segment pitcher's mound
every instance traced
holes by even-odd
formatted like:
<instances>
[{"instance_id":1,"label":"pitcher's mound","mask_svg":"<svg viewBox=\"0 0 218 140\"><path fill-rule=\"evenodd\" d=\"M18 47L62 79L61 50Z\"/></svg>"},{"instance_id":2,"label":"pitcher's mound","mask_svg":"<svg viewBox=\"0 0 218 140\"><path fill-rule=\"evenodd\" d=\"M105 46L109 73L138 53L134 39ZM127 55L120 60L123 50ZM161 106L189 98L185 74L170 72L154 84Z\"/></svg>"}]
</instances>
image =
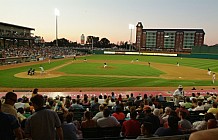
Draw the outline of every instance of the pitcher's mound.
<instances>
[{"instance_id":1,"label":"pitcher's mound","mask_svg":"<svg viewBox=\"0 0 218 140\"><path fill-rule=\"evenodd\" d=\"M46 71L43 73L42 73L39 71L35 71L35 74L33 75L27 75L27 72L23 72L15 74L14 76L19 78L23 78L36 79L52 78L63 76L63 73L60 72Z\"/></svg>"}]
</instances>

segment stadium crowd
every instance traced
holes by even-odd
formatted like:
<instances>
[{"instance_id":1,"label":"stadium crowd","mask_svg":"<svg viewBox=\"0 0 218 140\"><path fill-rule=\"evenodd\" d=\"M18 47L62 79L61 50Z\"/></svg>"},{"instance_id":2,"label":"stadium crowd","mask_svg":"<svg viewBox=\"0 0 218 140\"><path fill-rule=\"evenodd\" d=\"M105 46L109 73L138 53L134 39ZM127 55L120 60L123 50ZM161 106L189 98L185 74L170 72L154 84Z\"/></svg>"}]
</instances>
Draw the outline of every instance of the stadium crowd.
<instances>
[{"instance_id":1,"label":"stadium crowd","mask_svg":"<svg viewBox=\"0 0 218 140\"><path fill-rule=\"evenodd\" d=\"M205 136L209 135L206 132L211 130L217 133L218 132L217 123L218 110L217 106L218 98L217 94L208 93L204 96L199 93L195 95L194 92L191 97L185 97L179 102L179 106L175 106L173 101L166 101L166 98L160 94L155 96L144 94L144 96L139 96L135 97L134 94L127 95L123 98L120 94L117 98L114 92L109 95L100 95L97 97L89 97L85 94L82 98L79 94L74 99L69 96L65 97L58 96L54 98L38 94L38 89L34 89L31 99L24 97L17 99L17 95L13 92L9 92L1 98L0 107L0 139L8 140L15 139L19 139L48 140L61 139L72 140L96 137L105 137L105 135L112 138L117 137L125 139L131 138L136 139L140 139L152 137L158 137L178 135L186 135L191 133L190 140L194 140L198 136L195 131L205 133ZM112 130L116 130L117 135L113 135ZM105 128L111 132L106 135ZM210 137L213 138L213 134L210 132Z\"/></svg>"},{"instance_id":2,"label":"stadium crowd","mask_svg":"<svg viewBox=\"0 0 218 140\"><path fill-rule=\"evenodd\" d=\"M5 48L0 48L0 52L2 53L2 58L17 57L31 57L35 58L39 57L48 58L52 58L58 56L63 56L76 55L78 52L72 47L66 47L48 46L43 46L45 47L39 46L30 46L32 47L26 46L21 46L17 47L16 45L12 45Z\"/></svg>"}]
</instances>

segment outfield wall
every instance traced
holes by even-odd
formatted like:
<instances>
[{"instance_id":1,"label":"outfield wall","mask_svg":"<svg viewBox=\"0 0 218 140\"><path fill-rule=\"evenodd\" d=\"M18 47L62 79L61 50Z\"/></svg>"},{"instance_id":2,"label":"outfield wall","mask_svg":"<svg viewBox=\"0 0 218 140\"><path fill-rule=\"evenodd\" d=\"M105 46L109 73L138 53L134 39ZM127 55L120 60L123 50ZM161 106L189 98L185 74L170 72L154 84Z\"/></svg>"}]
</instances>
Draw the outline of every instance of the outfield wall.
<instances>
[{"instance_id":1,"label":"outfield wall","mask_svg":"<svg viewBox=\"0 0 218 140\"><path fill-rule=\"evenodd\" d=\"M218 53L216 54L199 53L186 54L168 53L154 53L138 52L132 52L116 51L106 51L100 50L96 50L95 49L94 54L99 54L114 55L142 55L157 56L169 56L178 57L193 58L211 59L218 59Z\"/></svg>"},{"instance_id":2,"label":"outfield wall","mask_svg":"<svg viewBox=\"0 0 218 140\"><path fill-rule=\"evenodd\" d=\"M210 59L218 59L218 54L206 54L200 53L202 54L178 54L178 57L182 57L191 58L197 58Z\"/></svg>"},{"instance_id":3,"label":"outfield wall","mask_svg":"<svg viewBox=\"0 0 218 140\"><path fill-rule=\"evenodd\" d=\"M218 46L195 46L193 47L192 48L192 53L195 54L201 54L199 53L206 54L218 54Z\"/></svg>"}]
</instances>

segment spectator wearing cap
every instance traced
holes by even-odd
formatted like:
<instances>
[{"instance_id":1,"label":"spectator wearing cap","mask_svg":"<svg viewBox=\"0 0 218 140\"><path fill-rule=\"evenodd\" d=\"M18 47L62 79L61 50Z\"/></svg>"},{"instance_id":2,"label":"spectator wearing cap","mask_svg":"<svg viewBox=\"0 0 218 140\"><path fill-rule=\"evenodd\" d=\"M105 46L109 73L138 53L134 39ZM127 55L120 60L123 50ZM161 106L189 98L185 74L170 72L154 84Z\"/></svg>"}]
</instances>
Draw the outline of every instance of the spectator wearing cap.
<instances>
[{"instance_id":1,"label":"spectator wearing cap","mask_svg":"<svg viewBox=\"0 0 218 140\"><path fill-rule=\"evenodd\" d=\"M17 95L13 92L8 92L7 94L6 92L5 98L5 102L6 103L2 104L2 109L1 107L2 111L2 112L10 114L14 116L18 119L17 112L17 111L14 107L15 102L16 104L17 99Z\"/></svg>"},{"instance_id":2,"label":"spectator wearing cap","mask_svg":"<svg viewBox=\"0 0 218 140\"><path fill-rule=\"evenodd\" d=\"M155 116L152 112L150 107L146 107L144 110L145 115L143 119L143 122L149 122L153 124L152 131L151 130L152 134L160 127L160 121L159 117Z\"/></svg>"},{"instance_id":3,"label":"spectator wearing cap","mask_svg":"<svg viewBox=\"0 0 218 140\"><path fill-rule=\"evenodd\" d=\"M122 128L121 132L122 130L122 135L126 137L135 137L135 138L140 135L140 124L138 120L136 120L137 114L137 113L136 111L132 112L130 114L131 119L127 121L123 122Z\"/></svg>"},{"instance_id":4,"label":"spectator wearing cap","mask_svg":"<svg viewBox=\"0 0 218 140\"><path fill-rule=\"evenodd\" d=\"M185 112L188 117L190 115L189 111L185 108L185 103L181 103L179 109L178 107L175 111L177 114L178 116L180 111L181 111Z\"/></svg>"},{"instance_id":5,"label":"spectator wearing cap","mask_svg":"<svg viewBox=\"0 0 218 140\"><path fill-rule=\"evenodd\" d=\"M46 109L43 107L44 103L44 100L42 95L38 94L31 98L31 103L32 101L35 111L35 113L27 119L25 127L25 133L28 138L32 138L34 140L55 140L56 138L56 132L57 132L59 140L63 140L63 132L61 127L61 123L59 118L56 112L52 111L53 110Z\"/></svg>"},{"instance_id":6,"label":"spectator wearing cap","mask_svg":"<svg viewBox=\"0 0 218 140\"><path fill-rule=\"evenodd\" d=\"M5 140L14 140L15 138L17 139L21 139L23 138L20 126L18 121L15 117L15 116L10 114L4 113L3 113L1 109L2 105L0 100L0 139Z\"/></svg>"},{"instance_id":7,"label":"spectator wearing cap","mask_svg":"<svg viewBox=\"0 0 218 140\"><path fill-rule=\"evenodd\" d=\"M181 84L180 86L179 84L178 89L175 90L173 94L174 104L175 106L179 106L179 103L182 98L183 100L184 94L183 86Z\"/></svg>"}]
</instances>

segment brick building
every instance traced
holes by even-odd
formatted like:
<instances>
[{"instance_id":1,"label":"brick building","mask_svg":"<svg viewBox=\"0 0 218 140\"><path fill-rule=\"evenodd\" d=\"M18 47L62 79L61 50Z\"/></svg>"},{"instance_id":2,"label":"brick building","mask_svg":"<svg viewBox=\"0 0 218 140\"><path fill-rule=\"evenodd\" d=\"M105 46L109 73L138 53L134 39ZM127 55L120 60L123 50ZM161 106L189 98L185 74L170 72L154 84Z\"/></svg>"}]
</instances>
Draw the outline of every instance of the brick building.
<instances>
[{"instance_id":1,"label":"brick building","mask_svg":"<svg viewBox=\"0 0 218 140\"><path fill-rule=\"evenodd\" d=\"M155 51L161 50L182 52L182 51L186 52L185 51L189 52L193 46L202 46L204 43L204 37L205 33L203 29L143 29L143 26L141 22L138 22L137 26L136 27L136 49L140 50Z\"/></svg>"}]
</instances>

